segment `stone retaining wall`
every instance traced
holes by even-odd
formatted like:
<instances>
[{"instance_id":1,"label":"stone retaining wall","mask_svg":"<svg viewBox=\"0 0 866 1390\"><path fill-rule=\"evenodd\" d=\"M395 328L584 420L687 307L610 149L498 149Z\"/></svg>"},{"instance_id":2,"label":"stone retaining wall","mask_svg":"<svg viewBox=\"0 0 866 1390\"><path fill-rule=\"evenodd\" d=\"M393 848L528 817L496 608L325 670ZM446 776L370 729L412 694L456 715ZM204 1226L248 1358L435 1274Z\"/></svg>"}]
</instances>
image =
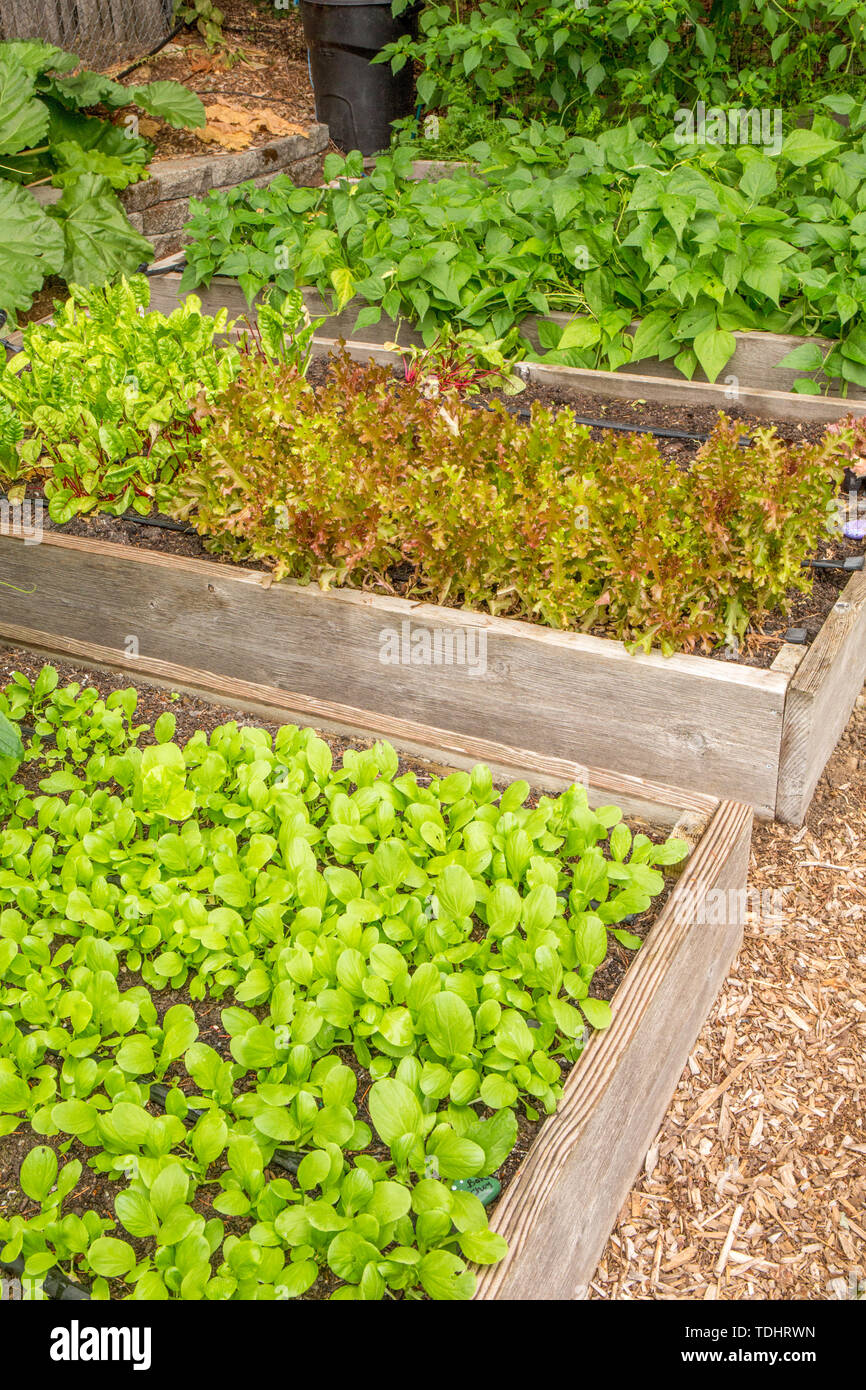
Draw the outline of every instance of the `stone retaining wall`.
<instances>
[{"instance_id":1,"label":"stone retaining wall","mask_svg":"<svg viewBox=\"0 0 866 1390\"><path fill-rule=\"evenodd\" d=\"M238 152L155 160L150 164L150 178L126 188L119 196L127 211L131 224L153 244L156 260L181 248L183 227L188 219L190 198L203 197L212 189L230 187L251 180L259 186L267 184L278 174L288 175L296 185L309 186L321 182L323 160L329 141L328 127L322 124L313 124L305 135L294 135L275 139L264 146ZM42 203L57 201L62 190L44 186L33 190Z\"/></svg>"}]
</instances>

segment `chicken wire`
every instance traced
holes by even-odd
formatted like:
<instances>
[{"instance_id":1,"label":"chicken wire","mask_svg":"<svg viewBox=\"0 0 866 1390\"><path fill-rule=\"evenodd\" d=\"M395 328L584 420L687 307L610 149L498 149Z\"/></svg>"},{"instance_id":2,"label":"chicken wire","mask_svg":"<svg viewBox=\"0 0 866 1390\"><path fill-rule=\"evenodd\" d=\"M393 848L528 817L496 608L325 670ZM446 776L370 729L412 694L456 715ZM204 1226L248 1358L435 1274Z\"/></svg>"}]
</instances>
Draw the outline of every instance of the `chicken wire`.
<instances>
[{"instance_id":1,"label":"chicken wire","mask_svg":"<svg viewBox=\"0 0 866 1390\"><path fill-rule=\"evenodd\" d=\"M131 61L148 53L170 34L173 24L174 0L0 0L0 40L41 39L76 54L86 66L100 70Z\"/></svg>"}]
</instances>

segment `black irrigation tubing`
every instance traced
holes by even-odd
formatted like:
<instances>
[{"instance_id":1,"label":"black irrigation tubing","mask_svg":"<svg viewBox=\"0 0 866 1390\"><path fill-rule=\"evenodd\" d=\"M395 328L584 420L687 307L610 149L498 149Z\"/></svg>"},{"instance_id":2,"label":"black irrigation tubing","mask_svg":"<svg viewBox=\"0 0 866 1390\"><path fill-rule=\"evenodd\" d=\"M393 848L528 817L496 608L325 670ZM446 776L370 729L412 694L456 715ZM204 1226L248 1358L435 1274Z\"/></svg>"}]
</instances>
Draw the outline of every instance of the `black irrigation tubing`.
<instances>
[{"instance_id":1,"label":"black irrigation tubing","mask_svg":"<svg viewBox=\"0 0 866 1390\"><path fill-rule=\"evenodd\" d=\"M268 1166L276 1166L295 1175L305 1155L296 1151L278 1148L275 1152ZM170 1088L162 1083L152 1083L150 1087L151 1099L164 1108ZM189 1107L187 1113L189 1123L193 1124L206 1112Z\"/></svg>"},{"instance_id":2,"label":"black irrigation tubing","mask_svg":"<svg viewBox=\"0 0 866 1390\"><path fill-rule=\"evenodd\" d=\"M294 1174L298 1171L301 1162L305 1155L296 1151L278 1148L270 1161L271 1164ZM149 1083L150 1099L165 1109L165 1103L171 1088L160 1082ZM32 1025L20 1019L17 1026L25 1035L38 1030L41 1025ZM207 1112L189 1107L188 1112L190 1126ZM62 1062L63 1057L52 1049L45 1049L50 1055Z\"/></svg>"},{"instance_id":3,"label":"black irrigation tubing","mask_svg":"<svg viewBox=\"0 0 866 1390\"><path fill-rule=\"evenodd\" d=\"M862 555L853 555L838 560L817 558L803 561L803 566L819 570L835 570L847 572L862 571L866 565L866 557Z\"/></svg>"},{"instance_id":4,"label":"black irrigation tubing","mask_svg":"<svg viewBox=\"0 0 866 1390\"><path fill-rule=\"evenodd\" d=\"M704 433L691 432L652 426L643 426L625 422L596 419L574 415L575 423L597 429L649 435L658 438L675 439L700 443L708 442L711 436ZM527 420L531 418L531 410L524 408L510 408L506 406L512 416ZM738 440L740 447L747 447L753 443L752 436L743 436ZM491 410L491 406L484 402L468 402L473 408ZM559 409L571 409L567 402L559 405Z\"/></svg>"},{"instance_id":5,"label":"black irrigation tubing","mask_svg":"<svg viewBox=\"0 0 866 1390\"><path fill-rule=\"evenodd\" d=\"M145 54L138 58L126 68L117 74L114 80L119 81L139 67L148 59L156 55L165 47L187 26L185 21L181 21L170 33Z\"/></svg>"},{"instance_id":6,"label":"black irrigation tubing","mask_svg":"<svg viewBox=\"0 0 866 1390\"><path fill-rule=\"evenodd\" d=\"M575 415L575 423L598 429L649 435L659 438L676 439L703 443L708 441L710 436L706 434L649 426L641 426L628 423L594 419ZM522 408L514 412L522 418L531 419L531 411ZM739 440L740 446L746 446L752 443L751 437L744 437Z\"/></svg>"},{"instance_id":7,"label":"black irrigation tubing","mask_svg":"<svg viewBox=\"0 0 866 1390\"><path fill-rule=\"evenodd\" d=\"M7 1271L11 1277L23 1280L29 1277L39 1280L50 1301L91 1301L91 1295L82 1286L71 1281L57 1266L53 1267L40 1276L25 1276L25 1261L22 1255L12 1261L0 1260L0 1269Z\"/></svg>"},{"instance_id":8,"label":"black irrigation tubing","mask_svg":"<svg viewBox=\"0 0 866 1390\"><path fill-rule=\"evenodd\" d=\"M132 511L127 511L118 518L120 520L129 521L139 525L169 531L174 531L180 534L189 535L197 534L195 528L162 516L146 517Z\"/></svg>"},{"instance_id":9,"label":"black irrigation tubing","mask_svg":"<svg viewBox=\"0 0 866 1390\"><path fill-rule=\"evenodd\" d=\"M155 516L143 516L133 510L129 510L114 519L121 521L127 521L139 525L169 531L174 531L180 534L189 535L197 535L195 528L159 514ZM0 504L5 503L11 505L7 495L0 493ZM43 497L37 498L26 498L27 501L44 501ZM66 523L53 523L61 531ZM109 515L103 512L96 515Z\"/></svg>"}]
</instances>

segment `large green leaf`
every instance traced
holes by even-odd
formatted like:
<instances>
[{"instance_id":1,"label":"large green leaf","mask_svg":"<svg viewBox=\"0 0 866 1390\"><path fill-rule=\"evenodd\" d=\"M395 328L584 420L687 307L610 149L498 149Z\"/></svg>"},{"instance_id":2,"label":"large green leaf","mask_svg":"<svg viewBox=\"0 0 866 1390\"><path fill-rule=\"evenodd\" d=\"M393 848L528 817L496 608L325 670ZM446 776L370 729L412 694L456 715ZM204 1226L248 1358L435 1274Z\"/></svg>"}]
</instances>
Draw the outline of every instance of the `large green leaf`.
<instances>
[{"instance_id":1,"label":"large green leaf","mask_svg":"<svg viewBox=\"0 0 866 1390\"><path fill-rule=\"evenodd\" d=\"M141 164L128 163L113 155L108 155L97 149L83 149L75 141L62 141L52 149L53 156L59 167L52 180L55 186L64 187L74 182L83 173L90 172L106 178L114 190L123 189L140 179L143 171Z\"/></svg>"},{"instance_id":2,"label":"large green leaf","mask_svg":"<svg viewBox=\"0 0 866 1390\"><path fill-rule=\"evenodd\" d=\"M384 1142L389 1145L394 1144L403 1135L416 1133L421 1129L422 1113L420 1104L414 1093L403 1082L389 1077L374 1084L370 1090L368 1102L370 1115L377 1132Z\"/></svg>"},{"instance_id":3,"label":"large green leaf","mask_svg":"<svg viewBox=\"0 0 866 1390\"><path fill-rule=\"evenodd\" d=\"M133 273L143 261L148 262L153 259L153 248L148 241L132 228L121 204L115 196L107 179L87 172L65 190L62 197L50 210L50 215L60 223L65 238L66 252L62 268L63 277L69 282L83 285L100 284L119 275Z\"/></svg>"},{"instance_id":4,"label":"large green leaf","mask_svg":"<svg viewBox=\"0 0 866 1390\"><path fill-rule=\"evenodd\" d=\"M34 94L34 78L0 49L0 154L12 154L40 144L48 128L48 112Z\"/></svg>"},{"instance_id":5,"label":"large green leaf","mask_svg":"<svg viewBox=\"0 0 866 1390\"><path fill-rule=\"evenodd\" d=\"M64 261L64 240L62 231L55 220L51 219L28 191L19 186L0 179L0 308L8 313L29 307L34 295L40 288L46 276L60 270Z\"/></svg>"},{"instance_id":6,"label":"large green leaf","mask_svg":"<svg viewBox=\"0 0 866 1390\"><path fill-rule=\"evenodd\" d=\"M111 79L89 70L84 70L71 77L50 78L42 77L38 84L40 90L52 96L65 106L76 108L86 108L102 103L113 106L126 104L130 101L125 88Z\"/></svg>"},{"instance_id":7,"label":"large green leaf","mask_svg":"<svg viewBox=\"0 0 866 1390\"><path fill-rule=\"evenodd\" d=\"M839 148L839 142L821 135L814 130L795 128L785 138L781 151L782 156L798 167L802 167L829 154Z\"/></svg>"},{"instance_id":8,"label":"large green leaf","mask_svg":"<svg viewBox=\"0 0 866 1390\"><path fill-rule=\"evenodd\" d=\"M12 723L6 716L0 713L0 757L12 757L19 760L23 758L24 752L19 730L17 725Z\"/></svg>"},{"instance_id":9,"label":"large green leaf","mask_svg":"<svg viewBox=\"0 0 866 1390\"><path fill-rule=\"evenodd\" d=\"M736 340L733 334L727 330L707 329L697 335L694 341L694 351L710 382L714 382L725 365L731 359L736 347Z\"/></svg>"},{"instance_id":10,"label":"large green leaf","mask_svg":"<svg viewBox=\"0 0 866 1390\"><path fill-rule=\"evenodd\" d=\"M144 167L153 155L153 147L150 142L130 134L127 130L102 119L64 108L60 103L46 96L45 104L49 112L48 140L53 148L66 141L73 142L85 150L97 150L106 155L118 158L125 164L142 167L141 178Z\"/></svg>"},{"instance_id":11,"label":"large green leaf","mask_svg":"<svg viewBox=\"0 0 866 1390\"><path fill-rule=\"evenodd\" d=\"M155 81L145 86L128 89L130 101L135 103L150 114L176 127L203 127L206 123L205 109L201 100L197 95L179 83L168 81Z\"/></svg>"},{"instance_id":12,"label":"large green leaf","mask_svg":"<svg viewBox=\"0 0 866 1390\"><path fill-rule=\"evenodd\" d=\"M2 55L9 61L21 67L32 77L48 71L59 72L73 71L80 61L77 55L40 40L31 41L15 41L4 44L2 48Z\"/></svg>"},{"instance_id":13,"label":"large green leaf","mask_svg":"<svg viewBox=\"0 0 866 1390\"><path fill-rule=\"evenodd\" d=\"M430 1044L438 1056L446 1059L468 1053L474 1044L474 1026L471 1012L465 1002L454 993L443 991L432 998L422 1010L421 1022Z\"/></svg>"}]
</instances>

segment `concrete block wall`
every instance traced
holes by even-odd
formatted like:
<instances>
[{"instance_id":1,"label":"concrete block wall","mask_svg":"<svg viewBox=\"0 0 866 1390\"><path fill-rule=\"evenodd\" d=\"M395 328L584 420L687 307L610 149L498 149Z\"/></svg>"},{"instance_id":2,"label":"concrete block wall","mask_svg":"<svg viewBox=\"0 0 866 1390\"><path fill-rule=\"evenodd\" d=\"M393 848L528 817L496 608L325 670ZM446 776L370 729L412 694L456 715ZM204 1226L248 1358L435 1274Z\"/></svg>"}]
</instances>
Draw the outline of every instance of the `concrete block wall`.
<instances>
[{"instance_id":1,"label":"concrete block wall","mask_svg":"<svg viewBox=\"0 0 866 1390\"><path fill-rule=\"evenodd\" d=\"M313 124L306 134L276 138L264 146L243 151L154 160L149 167L150 177L123 190L119 195L132 225L153 244L156 259L180 249L183 243L183 227L188 219L190 198L204 198L211 189L231 187L251 180L261 187L280 174L289 176L295 184L302 186L316 185L321 181L323 160L329 144L328 127L322 124ZM44 205L56 201L61 195L61 190L45 185L32 190Z\"/></svg>"}]
</instances>

